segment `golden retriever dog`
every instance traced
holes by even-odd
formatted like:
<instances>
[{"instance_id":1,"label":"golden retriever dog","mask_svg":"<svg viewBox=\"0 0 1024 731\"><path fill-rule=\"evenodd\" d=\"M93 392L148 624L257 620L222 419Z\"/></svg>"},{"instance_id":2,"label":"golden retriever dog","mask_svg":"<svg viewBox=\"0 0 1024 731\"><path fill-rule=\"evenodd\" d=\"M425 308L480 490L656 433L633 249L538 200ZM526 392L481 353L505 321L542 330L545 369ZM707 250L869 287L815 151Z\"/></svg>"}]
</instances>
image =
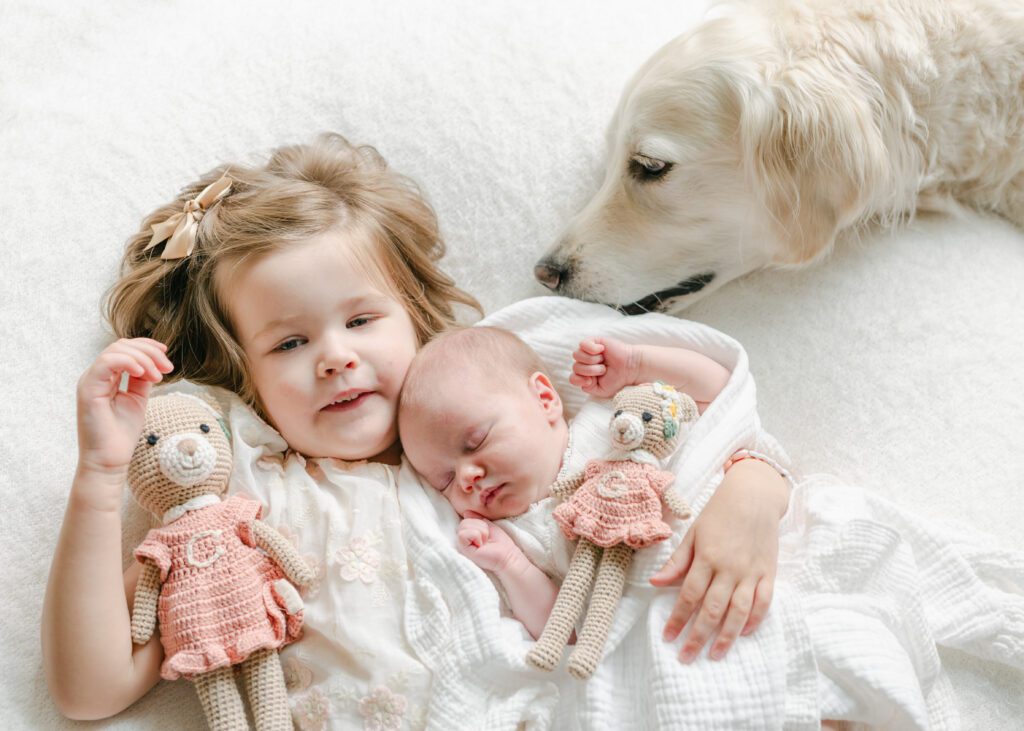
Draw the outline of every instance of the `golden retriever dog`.
<instances>
[{"instance_id":1,"label":"golden retriever dog","mask_svg":"<svg viewBox=\"0 0 1024 731\"><path fill-rule=\"evenodd\" d=\"M615 305L627 312L677 311L730 280L758 268L805 265L829 251L838 236L874 223L889 227L912 218L916 210L955 210L962 206L995 212L1024 226L1024 4L1019 0L750 0L713 8L701 26L663 46L636 74L623 93L609 130L608 168L601 188L534 268L538 281L560 294Z\"/></svg>"}]
</instances>

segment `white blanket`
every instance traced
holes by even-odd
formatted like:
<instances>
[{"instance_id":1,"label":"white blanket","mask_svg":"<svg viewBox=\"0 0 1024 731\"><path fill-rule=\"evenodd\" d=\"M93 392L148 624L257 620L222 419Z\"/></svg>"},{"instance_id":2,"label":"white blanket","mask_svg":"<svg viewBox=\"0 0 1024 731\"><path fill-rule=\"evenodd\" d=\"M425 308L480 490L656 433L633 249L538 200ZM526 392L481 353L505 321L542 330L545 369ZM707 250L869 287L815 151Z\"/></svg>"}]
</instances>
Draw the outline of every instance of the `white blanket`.
<instances>
[{"instance_id":1,"label":"white blanket","mask_svg":"<svg viewBox=\"0 0 1024 731\"><path fill-rule=\"evenodd\" d=\"M414 589L408 593L406 623L409 639L436 675L427 722L438 728L514 728L524 720L540 728L815 728L821 716L861 721L883 728L958 728L958 719L949 683L942 671L936 647L939 641L992 660L1024 666L1024 560L1021 555L989 550L970 540L946 535L880 499L821 476L799 484L782 525L778 588L771 612L758 631L738 643L724 662L702 659L686 667L674 660L679 645L665 646L659 635L674 601L675 590L653 590L646 581L681 539L682 525L673 540L637 553L598 673L583 684L559 670L549 676L527 668L524 657L531 641L517 622L501 615L498 594L489 579L454 549L456 516L442 498L410 477L399 486ZM546 360L572 414L584 398L566 382L571 350L583 335L606 334L637 342L684 345L706 352L733 370L729 384L703 415L669 463L679 491L699 513L721 478L724 459L740 447L755 447L784 462L786 456L761 429L745 353L735 341L703 325L656 315L627 319L602 306L549 298L523 301L484 320L520 333ZM602 455L610 445L600 436L607 409L587 407L573 423L573 460Z\"/></svg>"},{"instance_id":2,"label":"white blanket","mask_svg":"<svg viewBox=\"0 0 1024 731\"><path fill-rule=\"evenodd\" d=\"M532 279L531 266L599 186L604 168L604 133L623 85L650 53L698 20L704 3L663 0L599 3L588 0L519 0L515 2L374 0L213 3L194 0L79 2L63 0L5 0L0 6L0 328L0 454L2 574L8 610L0 643L4 679L0 686L0 716L8 728L75 730L50 699L42 675L38 622L49 566L75 464L75 381L108 341L97 303L115 276L123 244L146 214L201 172L224 160L253 160L275 145L302 141L325 129L377 146L394 167L418 181L437 212L448 249L444 268L491 311L543 291ZM920 219L894 234L871 234L806 270L758 273L734 282L695 305L686 317L715 326L743 343L758 381L761 417L803 469L831 471L928 516L983 529L1009 545L1022 544L1024 468L1024 232L992 216ZM966 728L1020 729L1023 671L944 650ZM174 730L203 723L194 689L187 683L163 683L101 728ZM125 559L148 526L140 510L128 506Z\"/></svg>"}]
</instances>

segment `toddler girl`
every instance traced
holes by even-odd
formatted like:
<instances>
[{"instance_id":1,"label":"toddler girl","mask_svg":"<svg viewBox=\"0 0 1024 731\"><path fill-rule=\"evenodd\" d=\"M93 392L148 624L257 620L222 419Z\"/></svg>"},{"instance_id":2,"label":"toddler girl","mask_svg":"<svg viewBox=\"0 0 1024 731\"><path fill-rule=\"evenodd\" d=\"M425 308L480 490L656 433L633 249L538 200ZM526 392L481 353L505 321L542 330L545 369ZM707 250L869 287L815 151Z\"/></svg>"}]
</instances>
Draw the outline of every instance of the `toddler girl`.
<instances>
[{"instance_id":1,"label":"toddler girl","mask_svg":"<svg viewBox=\"0 0 1024 731\"><path fill-rule=\"evenodd\" d=\"M43 667L52 696L65 715L80 719L109 716L128 706L157 682L163 655L158 639L133 647L128 616L140 567L135 562L122 576L120 507L127 466L138 437L150 388L168 377L227 389L256 411L237 405L231 412L235 453L234 484L253 491L268 508L266 521L290 536L318 573L318 581L306 592L304 638L280 653L295 719L302 728L421 726L430 677L406 641L402 626L407 564L395 489L401 451L397 433L397 401L410 363L419 346L454 323L456 305L480 308L436 267L443 250L433 212L408 180L392 172L372 147L353 147L337 135L324 135L312 144L279 148L263 166L221 166L187 187L177 199L152 213L128 244L120 278L109 295L108 318L120 340L107 347L81 377L77 388L79 459L52 565L42 618ZM721 491L734 501L758 503L757 475L750 474ZM707 535L726 534L724 517L702 521ZM743 531L746 551L761 549L755 531Z\"/></svg>"}]
</instances>

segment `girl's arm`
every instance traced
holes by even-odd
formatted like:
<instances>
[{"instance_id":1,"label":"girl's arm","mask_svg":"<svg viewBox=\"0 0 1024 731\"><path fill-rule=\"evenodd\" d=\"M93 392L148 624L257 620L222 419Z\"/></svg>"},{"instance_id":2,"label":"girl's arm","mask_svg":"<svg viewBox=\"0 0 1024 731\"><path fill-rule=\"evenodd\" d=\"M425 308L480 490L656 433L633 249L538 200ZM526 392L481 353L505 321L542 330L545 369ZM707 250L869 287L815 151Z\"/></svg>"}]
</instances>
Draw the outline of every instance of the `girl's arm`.
<instances>
[{"instance_id":1,"label":"girl's arm","mask_svg":"<svg viewBox=\"0 0 1024 731\"><path fill-rule=\"evenodd\" d=\"M157 682L163 655L157 632L142 647L132 644L130 612L141 566L136 562L122 576L120 496L124 479L87 473L80 468L73 484L51 568L43 607L41 635L44 671L51 696L61 712L72 719L87 720L108 717L131 705Z\"/></svg>"},{"instance_id":2,"label":"girl's arm","mask_svg":"<svg viewBox=\"0 0 1024 731\"><path fill-rule=\"evenodd\" d=\"M155 635L143 646L132 645L130 611L140 567L136 563L122 576L121 563L121 499L129 462L142 428L150 387L172 369L162 345L149 339L121 340L106 348L79 381L77 395L79 459L52 563L42 612L41 637L44 671L52 698L64 715L81 720L107 717L130 705L157 682L163 651ZM126 391L118 388L124 372L129 374Z\"/></svg>"},{"instance_id":3,"label":"girl's arm","mask_svg":"<svg viewBox=\"0 0 1024 731\"><path fill-rule=\"evenodd\" d=\"M611 398L623 387L647 382L662 381L679 389L693 398L701 414L726 385L731 374L728 369L705 355L685 348L647 345L630 345L611 338L594 337L584 339L574 353L573 373L569 381L595 398Z\"/></svg>"},{"instance_id":4,"label":"girl's arm","mask_svg":"<svg viewBox=\"0 0 1024 731\"><path fill-rule=\"evenodd\" d=\"M532 563L504 531L492 522L467 511L467 517L461 522L458 532L458 546L460 551L481 568L494 573L505 591L513 614L526 628L534 639L538 639L546 624L558 594L558 587L549 577Z\"/></svg>"},{"instance_id":5,"label":"girl's arm","mask_svg":"<svg viewBox=\"0 0 1024 731\"><path fill-rule=\"evenodd\" d=\"M723 657L739 635L754 631L766 614L772 598L778 553L778 525L788 506L789 488L782 476L770 465L755 459L743 459L733 464L671 558L650 580L656 587L681 583L679 595L663 632L665 641L674 641L696 610L700 610L681 648L680 659L686 662L693 660L710 638L717 634L709 653L712 660Z\"/></svg>"}]
</instances>

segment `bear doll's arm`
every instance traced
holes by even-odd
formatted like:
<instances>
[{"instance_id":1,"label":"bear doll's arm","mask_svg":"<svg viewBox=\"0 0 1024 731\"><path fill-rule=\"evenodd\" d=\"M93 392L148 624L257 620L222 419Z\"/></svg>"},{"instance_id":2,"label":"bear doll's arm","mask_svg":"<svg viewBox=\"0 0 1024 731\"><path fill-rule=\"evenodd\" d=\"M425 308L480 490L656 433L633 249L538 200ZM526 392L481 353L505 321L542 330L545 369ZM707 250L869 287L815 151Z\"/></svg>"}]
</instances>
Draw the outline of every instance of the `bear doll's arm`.
<instances>
[{"instance_id":1,"label":"bear doll's arm","mask_svg":"<svg viewBox=\"0 0 1024 731\"><path fill-rule=\"evenodd\" d=\"M309 586L315 578L313 570L299 554L296 548L280 533L262 520L257 519L252 521L251 525L254 544L265 551L281 568L289 580L301 587Z\"/></svg>"},{"instance_id":2,"label":"bear doll's arm","mask_svg":"<svg viewBox=\"0 0 1024 731\"><path fill-rule=\"evenodd\" d=\"M160 571L157 565L149 561L145 561L135 589L134 602L131 615L131 631L133 644L142 645L149 641L153 634L156 627L159 595L161 586Z\"/></svg>"},{"instance_id":3,"label":"bear doll's arm","mask_svg":"<svg viewBox=\"0 0 1024 731\"><path fill-rule=\"evenodd\" d=\"M583 483L587 476L587 470L572 476L560 479L553 483L550 490L552 495L558 499L563 500L575 493ZM589 472L590 464L587 469Z\"/></svg>"}]
</instances>

